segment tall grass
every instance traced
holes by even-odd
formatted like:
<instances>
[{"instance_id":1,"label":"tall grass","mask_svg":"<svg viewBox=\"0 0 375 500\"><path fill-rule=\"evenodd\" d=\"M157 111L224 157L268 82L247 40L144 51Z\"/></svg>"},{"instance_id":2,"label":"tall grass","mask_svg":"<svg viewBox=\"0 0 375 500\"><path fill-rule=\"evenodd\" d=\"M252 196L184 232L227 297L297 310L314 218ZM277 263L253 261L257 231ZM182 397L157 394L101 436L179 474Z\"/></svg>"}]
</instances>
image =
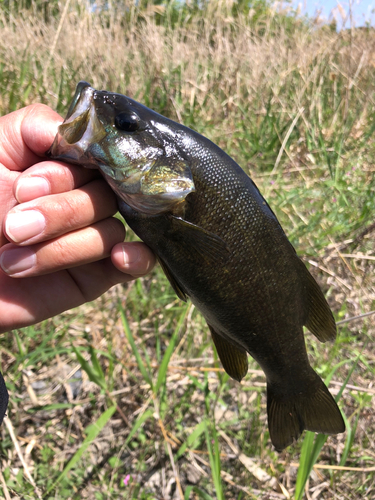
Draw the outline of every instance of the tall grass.
<instances>
[{"instance_id":1,"label":"tall grass","mask_svg":"<svg viewBox=\"0 0 375 500\"><path fill-rule=\"evenodd\" d=\"M302 498L373 498L374 474L374 322L371 316L340 325L337 343L323 346L307 336L312 364L323 378L331 377L330 390L336 394L351 373L339 404L346 415L348 433L314 442L311 435L278 455L272 449L267 431L264 376L251 359L249 374L240 386L222 372L204 321L196 309L179 303L159 268L151 275L124 288L119 285L97 301L28 329L1 335L2 365L11 394L9 417L15 437L2 428L0 489L6 497L80 498L187 499ZM374 115L375 37L372 30L345 30L341 32L265 8L253 13L228 0L190 6L116 3L116 9L88 9L84 1L61 4L54 2L40 10L27 2L0 12L0 111L5 113L34 102L43 102L65 114L76 83L83 78L99 88L122 92L210 137L236 159L259 185L295 246L326 293L338 321L375 309L373 223L375 210ZM36 484L28 482L24 463Z\"/></svg>"}]
</instances>

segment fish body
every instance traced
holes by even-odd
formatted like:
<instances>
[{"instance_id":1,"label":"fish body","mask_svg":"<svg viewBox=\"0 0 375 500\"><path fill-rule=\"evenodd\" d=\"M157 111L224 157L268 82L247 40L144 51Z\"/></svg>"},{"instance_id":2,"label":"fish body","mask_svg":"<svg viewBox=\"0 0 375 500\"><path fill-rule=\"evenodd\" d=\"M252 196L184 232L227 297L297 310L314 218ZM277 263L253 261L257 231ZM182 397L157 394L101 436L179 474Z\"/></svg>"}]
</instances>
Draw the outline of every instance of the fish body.
<instances>
[{"instance_id":1,"label":"fish body","mask_svg":"<svg viewBox=\"0 0 375 500\"><path fill-rule=\"evenodd\" d=\"M247 374L247 352L259 363L267 378L267 407L270 436L276 449L281 450L296 440L304 429L330 434L342 433L345 428L340 411L325 385L309 364L304 339L303 324L321 341L334 340L336 333L334 318L319 287L292 247L275 215L253 182L232 158L206 138L186 127L166 118L125 96L104 91L96 91L85 82L80 82L66 119L61 126L49 153L50 157L99 169L119 198L119 211L133 230L154 252L177 295L184 300L189 297L206 319L221 362L229 375L239 381Z\"/></svg>"}]
</instances>

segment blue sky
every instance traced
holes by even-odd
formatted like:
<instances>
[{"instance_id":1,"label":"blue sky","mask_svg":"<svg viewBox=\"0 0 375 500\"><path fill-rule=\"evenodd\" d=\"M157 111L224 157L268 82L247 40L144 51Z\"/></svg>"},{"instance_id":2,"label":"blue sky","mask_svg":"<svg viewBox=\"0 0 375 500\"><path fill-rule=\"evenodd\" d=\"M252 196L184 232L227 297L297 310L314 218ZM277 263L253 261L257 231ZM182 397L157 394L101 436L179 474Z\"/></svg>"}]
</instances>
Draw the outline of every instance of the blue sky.
<instances>
[{"instance_id":1,"label":"blue sky","mask_svg":"<svg viewBox=\"0 0 375 500\"><path fill-rule=\"evenodd\" d=\"M351 2L352 7L353 18L355 26L361 26L365 25L366 21L369 21L372 26L375 26L375 13L371 13L375 8L375 0L350 0L344 0L340 1L334 0L291 0L294 7L300 6L302 13L307 13L310 17L320 10L322 10L321 15L324 19L329 19L330 15L334 15L337 16L338 27L341 27L342 23L342 16L344 12L348 13L349 9L349 5ZM346 26L349 27L348 20Z\"/></svg>"}]
</instances>

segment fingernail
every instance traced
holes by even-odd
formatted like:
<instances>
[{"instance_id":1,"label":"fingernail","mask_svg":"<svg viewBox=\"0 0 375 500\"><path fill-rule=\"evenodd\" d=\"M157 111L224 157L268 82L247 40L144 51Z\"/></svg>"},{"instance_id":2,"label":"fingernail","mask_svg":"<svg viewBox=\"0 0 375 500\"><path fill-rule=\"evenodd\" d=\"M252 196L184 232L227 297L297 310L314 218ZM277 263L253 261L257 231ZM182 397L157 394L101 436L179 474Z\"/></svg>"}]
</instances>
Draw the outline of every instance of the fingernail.
<instances>
[{"instance_id":1,"label":"fingernail","mask_svg":"<svg viewBox=\"0 0 375 500\"><path fill-rule=\"evenodd\" d=\"M36 263L36 253L29 248L25 247L19 247L17 248L13 248L8 250L4 250L0 257L0 265L3 270L6 274L11 275L25 271L33 267Z\"/></svg>"},{"instance_id":2,"label":"fingernail","mask_svg":"<svg viewBox=\"0 0 375 500\"><path fill-rule=\"evenodd\" d=\"M23 203L32 200L36 198L50 194L50 185L48 181L44 178L40 177L27 177L20 179L17 183L16 191L15 195L18 202Z\"/></svg>"},{"instance_id":3,"label":"fingernail","mask_svg":"<svg viewBox=\"0 0 375 500\"><path fill-rule=\"evenodd\" d=\"M127 266L132 264L138 261L139 257L139 253L138 249L133 246L129 246L127 245L123 247L123 251L124 265Z\"/></svg>"},{"instance_id":4,"label":"fingernail","mask_svg":"<svg viewBox=\"0 0 375 500\"><path fill-rule=\"evenodd\" d=\"M44 216L39 211L33 210L27 210L8 214L6 218L5 227L6 234L13 242L18 243L33 237L39 234L44 230L46 223Z\"/></svg>"}]
</instances>

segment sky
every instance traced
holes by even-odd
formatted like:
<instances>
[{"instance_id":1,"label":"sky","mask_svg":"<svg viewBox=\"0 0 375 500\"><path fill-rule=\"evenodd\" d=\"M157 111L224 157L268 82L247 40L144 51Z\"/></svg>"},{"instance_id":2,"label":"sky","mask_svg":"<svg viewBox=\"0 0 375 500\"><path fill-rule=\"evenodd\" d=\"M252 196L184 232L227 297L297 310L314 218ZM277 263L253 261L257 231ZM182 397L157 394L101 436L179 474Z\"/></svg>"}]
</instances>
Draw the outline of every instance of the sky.
<instances>
[{"instance_id":1,"label":"sky","mask_svg":"<svg viewBox=\"0 0 375 500\"><path fill-rule=\"evenodd\" d=\"M375 27L375 0L344 0L340 1L334 0L292 0L292 4L295 8L300 7L302 13L306 13L310 16L314 16L317 12L321 10L320 16L326 20L330 19L330 16L335 16L337 20L337 24L339 29L342 27L343 19L348 14L350 5L351 3L353 22L356 27L366 25L366 22ZM350 27L349 18L344 26Z\"/></svg>"}]
</instances>

